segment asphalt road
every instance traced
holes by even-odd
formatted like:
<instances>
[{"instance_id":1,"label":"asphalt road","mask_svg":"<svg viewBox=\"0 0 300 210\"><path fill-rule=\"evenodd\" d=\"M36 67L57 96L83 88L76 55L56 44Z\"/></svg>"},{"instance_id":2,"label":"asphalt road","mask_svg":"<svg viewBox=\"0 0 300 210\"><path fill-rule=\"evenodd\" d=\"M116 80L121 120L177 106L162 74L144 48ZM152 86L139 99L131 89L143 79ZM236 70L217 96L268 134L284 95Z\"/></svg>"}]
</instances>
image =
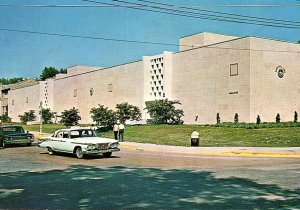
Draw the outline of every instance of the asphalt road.
<instances>
[{"instance_id":1,"label":"asphalt road","mask_svg":"<svg viewBox=\"0 0 300 210\"><path fill-rule=\"evenodd\" d=\"M167 153L124 148L119 152L113 153L112 158L104 158L100 155L81 160L77 160L74 156L61 154L50 156L43 148L33 147L15 147L0 149L0 209L138 209L142 208L151 209L256 209L300 209L300 158L259 158L255 157L221 156L189 154Z\"/></svg>"}]
</instances>

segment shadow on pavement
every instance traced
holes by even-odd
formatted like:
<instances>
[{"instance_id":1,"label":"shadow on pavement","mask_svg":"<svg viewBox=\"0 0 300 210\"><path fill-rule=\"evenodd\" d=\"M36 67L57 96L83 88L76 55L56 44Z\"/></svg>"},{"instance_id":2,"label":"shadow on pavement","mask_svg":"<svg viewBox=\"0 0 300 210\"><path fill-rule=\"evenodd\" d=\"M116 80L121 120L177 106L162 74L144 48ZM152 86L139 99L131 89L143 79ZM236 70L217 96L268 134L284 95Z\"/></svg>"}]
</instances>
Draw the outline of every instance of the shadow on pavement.
<instances>
[{"instance_id":1,"label":"shadow on pavement","mask_svg":"<svg viewBox=\"0 0 300 210\"><path fill-rule=\"evenodd\" d=\"M141 208L152 209L172 209L176 208L199 209L239 209L300 208L300 189L294 190L283 189L275 185L259 184L252 180L232 177L219 179L215 178L212 172L188 170L176 170L178 169L167 170L148 168L135 168L119 167L101 168L82 166L77 166L62 170L57 170L38 172L28 172L0 173L0 209L98 209L102 208L117 209L137 209Z\"/></svg>"}]
</instances>

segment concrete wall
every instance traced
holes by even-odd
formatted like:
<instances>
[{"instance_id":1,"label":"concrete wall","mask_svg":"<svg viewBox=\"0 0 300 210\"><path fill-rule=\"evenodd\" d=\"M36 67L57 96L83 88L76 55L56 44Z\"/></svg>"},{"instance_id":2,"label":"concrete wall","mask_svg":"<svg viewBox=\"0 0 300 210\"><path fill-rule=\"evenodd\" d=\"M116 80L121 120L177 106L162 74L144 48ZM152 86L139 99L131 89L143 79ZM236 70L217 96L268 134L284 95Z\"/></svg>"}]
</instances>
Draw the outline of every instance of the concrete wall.
<instances>
[{"instance_id":1,"label":"concrete wall","mask_svg":"<svg viewBox=\"0 0 300 210\"><path fill-rule=\"evenodd\" d=\"M245 122L249 121L250 105L250 101L249 97L250 91L250 81L249 74L250 64L249 39L237 39L209 47L204 47L180 52L173 55L173 82L172 99L181 101L185 115L183 119L186 124L195 124L216 123L216 113L220 113L221 121L233 122L234 114L238 112L240 120ZM238 76L230 76L230 65L238 63Z\"/></svg>"},{"instance_id":2,"label":"concrete wall","mask_svg":"<svg viewBox=\"0 0 300 210\"><path fill-rule=\"evenodd\" d=\"M291 43L257 38L251 38L251 92L250 96L251 100L251 110L250 121L255 123L257 115L260 115L262 121L267 122L274 122L277 113L279 113L282 121L293 121L294 111L300 112L300 52L300 45ZM279 66L285 69L285 74L281 79L278 75L278 69L275 69Z\"/></svg>"},{"instance_id":3,"label":"concrete wall","mask_svg":"<svg viewBox=\"0 0 300 210\"><path fill-rule=\"evenodd\" d=\"M29 110L34 110L37 117L36 121L39 121L39 117L40 91L40 86L37 82L37 84L25 87L15 89L11 89L8 96L9 100L8 99L9 106L8 113L10 117L11 117L13 122L20 122L18 115L23 115L25 111L26 112L31 111Z\"/></svg>"},{"instance_id":4,"label":"concrete wall","mask_svg":"<svg viewBox=\"0 0 300 210\"><path fill-rule=\"evenodd\" d=\"M199 33L183 37L179 40L180 47L180 51L183 51L199 47L209 45L218 43L234 39L239 38L237 37L224 35L211 33L203 32L201 33Z\"/></svg>"},{"instance_id":5,"label":"concrete wall","mask_svg":"<svg viewBox=\"0 0 300 210\"><path fill-rule=\"evenodd\" d=\"M143 105L144 82L143 73L143 66L141 61L131 63L113 67L77 75L66 76L63 78L54 79L54 97L53 101L54 103L53 110L60 114L62 111L70 109L74 107L78 109L82 118L81 123L92 123L92 119L90 117L90 113L91 108L96 107L100 104L115 110L115 104L126 102L139 107L142 109Z\"/></svg>"}]
</instances>

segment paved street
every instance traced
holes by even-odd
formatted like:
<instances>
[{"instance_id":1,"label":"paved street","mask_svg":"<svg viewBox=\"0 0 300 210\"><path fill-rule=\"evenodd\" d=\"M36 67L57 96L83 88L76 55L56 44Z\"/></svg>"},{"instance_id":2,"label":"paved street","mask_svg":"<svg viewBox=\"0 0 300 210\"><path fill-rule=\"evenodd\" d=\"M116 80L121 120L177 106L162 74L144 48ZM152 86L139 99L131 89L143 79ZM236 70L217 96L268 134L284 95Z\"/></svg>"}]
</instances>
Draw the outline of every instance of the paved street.
<instances>
[{"instance_id":1,"label":"paved street","mask_svg":"<svg viewBox=\"0 0 300 210\"><path fill-rule=\"evenodd\" d=\"M60 154L51 156L42 148L34 147L13 147L0 149L0 209L97 209L101 208L128 209L140 208L157 209L161 208L166 209L182 208L195 209L235 209L300 208L300 157L271 157L276 153L286 154L285 151L270 151L269 157L234 155L227 155L223 153L209 153L209 151L202 153L193 148L189 148L185 151L178 147L160 147L153 145L143 145L128 143L122 143L121 152L113 153L112 157L107 159L100 156L93 156L83 160L78 160L74 156ZM296 155L297 148L289 153ZM260 154L267 154L263 149ZM247 154L252 151L246 151Z\"/></svg>"}]
</instances>

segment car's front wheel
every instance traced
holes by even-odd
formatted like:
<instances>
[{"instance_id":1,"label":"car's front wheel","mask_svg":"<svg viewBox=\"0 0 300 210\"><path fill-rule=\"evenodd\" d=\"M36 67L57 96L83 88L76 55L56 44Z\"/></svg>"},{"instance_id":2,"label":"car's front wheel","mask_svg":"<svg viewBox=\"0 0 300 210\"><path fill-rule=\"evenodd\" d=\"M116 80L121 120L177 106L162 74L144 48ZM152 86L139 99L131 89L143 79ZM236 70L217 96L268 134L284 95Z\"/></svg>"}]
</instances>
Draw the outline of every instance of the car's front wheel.
<instances>
[{"instance_id":1,"label":"car's front wheel","mask_svg":"<svg viewBox=\"0 0 300 210\"><path fill-rule=\"evenodd\" d=\"M103 155L106 159L107 158L111 157L112 153L113 152L106 152L108 153L103 153Z\"/></svg>"},{"instance_id":2,"label":"car's front wheel","mask_svg":"<svg viewBox=\"0 0 300 210\"><path fill-rule=\"evenodd\" d=\"M75 151L76 157L79 159L83 159L84 157L84 153L83 155L82 148L81 147L77 147Z\"/></svg>"}]
</instances>

